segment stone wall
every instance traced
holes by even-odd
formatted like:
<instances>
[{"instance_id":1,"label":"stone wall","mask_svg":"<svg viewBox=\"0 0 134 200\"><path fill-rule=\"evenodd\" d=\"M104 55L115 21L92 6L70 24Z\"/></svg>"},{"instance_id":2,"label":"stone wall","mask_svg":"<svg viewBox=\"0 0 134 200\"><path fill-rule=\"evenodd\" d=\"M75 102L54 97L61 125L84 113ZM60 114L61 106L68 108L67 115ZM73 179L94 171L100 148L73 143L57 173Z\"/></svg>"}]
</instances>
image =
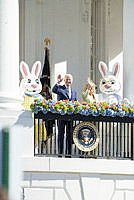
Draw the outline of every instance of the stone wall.
<instances>
[{"instance_id":1,"label":"stone wall","mask_svg":"<svg viewBox=\"0 0 134 200\"><path fill-rule=\"evenodd\" d=\"M27 200L37 200L41 199L58 200L87 200L91 199L100 200L133 200L134 194L134 176L133 161L127 161L105 160L88 159L60 158L34 158L33 160L29 158L22 158L25 160L23 166L24 174L24 178L22 183L24 199Z\"/></svg>"}]
</instances>

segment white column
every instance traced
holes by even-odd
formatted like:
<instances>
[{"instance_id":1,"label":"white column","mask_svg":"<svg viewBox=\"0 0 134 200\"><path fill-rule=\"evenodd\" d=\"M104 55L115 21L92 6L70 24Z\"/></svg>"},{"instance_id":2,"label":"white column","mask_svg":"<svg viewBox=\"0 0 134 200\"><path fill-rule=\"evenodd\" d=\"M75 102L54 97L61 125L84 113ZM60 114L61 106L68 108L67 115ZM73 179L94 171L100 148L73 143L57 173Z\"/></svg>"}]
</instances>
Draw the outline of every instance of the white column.
<instances>
[{"instance_id":1,"label":"white column","mask_svg":"<svg viewBox=\"0 0 134 200\"><path fill-rule=\"evenodd\" d=\"M33 141L34 131L32 113L27 111L23 112L21 102L22 104L22 100L19 94L19 0L0 0L0 125L3 126L9 126L7 127L14 126L19 127L23 134L24 148L23 155L33 156L34 145Z\"/></svg>"},{"instance_id":2,"label":"white column","mask_svg":"<svg viewBox=\"0 0 134 200\"><path fill-rule=\"evenodd\" d=\"M11 199L18 200L18 195L20 195L19 187L20 185L18 177L20 176L20 162L17 162L17 158L23 156L33 156L34 146L34 129L33 122L32 113L27 111L23 112L21 104L21 98L19 94L19 0L0 0L0 126L4 127L5 126L9 127L13 127L14 132L10 133L11 143L9 152L10 156L10 170L9 175L10 173L9 193ZM15 137L15 134L17 134L16 140L18 140L17 145L18 146L20 142L22 145L23 152L18 151L16 154L16 145L12 146L12 143ZM16 171L14 170L15 160L16 162ZM14 191L13 188L17 188ZM19 149L20 151L20 146Z\"/></svg>"},{"instance_id":3,"label":"white column","mask_svg":"<svg viewBox=\"0 0 134 200\"><path fill-rule=\"evenodd\" d=\"M0 110L4 108L9 109L7 108L13 109L17 109L19 104L20 104L19 99L19 1L17 0L0 0Z\"/></svg>"},{"instance_id":4,"label":"white column","mask_svg":"<svg viewBox=\"0 0 134 200\"><path fill-rule=\"evenodd\" d=\"M133 99L133 104L134 102L134 43L133 45L134 37L134 0L124 0L123 17L123 40L124 64L124 75L123 79L124 85L124 97L126 97L130 99L130 100Z\"/></svg>"}]
</instances>

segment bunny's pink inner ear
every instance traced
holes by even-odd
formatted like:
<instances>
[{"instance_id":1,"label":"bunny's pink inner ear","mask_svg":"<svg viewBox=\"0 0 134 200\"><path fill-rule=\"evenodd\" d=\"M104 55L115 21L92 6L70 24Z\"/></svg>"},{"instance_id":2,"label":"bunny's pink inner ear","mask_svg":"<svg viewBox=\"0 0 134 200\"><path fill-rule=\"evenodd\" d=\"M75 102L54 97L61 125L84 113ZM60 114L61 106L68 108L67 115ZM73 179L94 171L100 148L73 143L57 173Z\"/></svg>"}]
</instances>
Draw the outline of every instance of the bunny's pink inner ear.
<instances>
[{"instance_id":1,"label":"bunny's pink inner ear","mask_svg":"<svg viewBox=\"0 0 134 200\"><path fill-rule=\"evenodd\" d=\"M117 63L114 70L114 75L116 76L119 70L119 66L118 63Z\"/></svg>"},{"instance_id":2,"label":"bunny's pink inner ear","mask_svg":"<svg viewBox=\"0 0 134 200\"><path fill-rule=\"evenodd\" d=\"M27 75L28 77L28 73L26 68L24 64L22 64L22 69L26 77Z\"/></svg>"},{"instance_id":3,"label":"bunny's pink inner ear","mask_svg":"<svg viewBox=\"0 0 134 200\"><path fill-rule=\"evenodd\" d=\"M39 67L39 63L38 65L37 63L35 71L35 76L38 76Z\"/></svg>"},{"instance_id":4,"label":"bunny's pink inner ear","mask_svg":"<svg viewBox=\"0 0 134 200\"><path fill-rule=\"evenodd\" d=\"M104 75L105 76L106 76L106 72L105 68L101 63L101 68Z\"/></svg>"}]
</instances>

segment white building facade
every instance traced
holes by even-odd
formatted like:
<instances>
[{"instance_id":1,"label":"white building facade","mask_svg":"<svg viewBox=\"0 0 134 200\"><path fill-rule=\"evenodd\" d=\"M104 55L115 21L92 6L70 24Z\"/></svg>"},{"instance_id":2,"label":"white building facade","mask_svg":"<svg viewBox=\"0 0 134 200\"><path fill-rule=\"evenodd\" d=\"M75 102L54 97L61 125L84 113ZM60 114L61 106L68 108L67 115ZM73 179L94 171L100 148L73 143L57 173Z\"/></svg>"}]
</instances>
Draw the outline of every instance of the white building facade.
<instances>
[{"instance_id":1,"label":"white building facade","mask_svg":"<svg viewBox=\"0 0 134 200\"><path fill-rule=\"evenodd\" d=\"M28 200L48 199L57 200L73 200L77 199L84 200L89 200L90 198L108 200L129 200L133 199L134 193L134 174L133 161L122 160L107 160L63 158L51 158L39 157L34 158L33 153L33 131L34 133L33 121L31 113L22 111L21 100L19 93L19 81L21 78L19 72L19 64L22 59L31 67L36 60L44 61L44 38L49 37L51 41L50 50L51 78L51 86L55 83L57 74L63 69L62 74L67 72L72 74L74 78L73 87L78 91L78 98L81 102L81 93L88 76L91 76L98 86L100 75L97 69L98 61L103 60L111 68L114 62L118 61L121 67L120 74L120 80L122 84L121 95L128 98L133 102L134 100L133 80L134 62L133 50L134 21L134 0L50 0L0 0L0 85L0 126L18 126L22 130L25 143L22 158L22 169L24 173L24 177L22 182L23 194L23 199Z\"/></svg>"}]
</instances>

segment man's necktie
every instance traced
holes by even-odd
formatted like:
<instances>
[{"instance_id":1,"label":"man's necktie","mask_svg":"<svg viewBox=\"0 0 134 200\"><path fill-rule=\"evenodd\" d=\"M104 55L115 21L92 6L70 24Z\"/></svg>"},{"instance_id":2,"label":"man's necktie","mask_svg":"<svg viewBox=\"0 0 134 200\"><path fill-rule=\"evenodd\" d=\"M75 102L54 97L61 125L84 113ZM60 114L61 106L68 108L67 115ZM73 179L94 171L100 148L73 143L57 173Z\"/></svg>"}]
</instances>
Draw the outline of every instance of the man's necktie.
<instances>
[{"instance_id":1,"label":"man's necktie","mask_svg":"<svg viewBox=\"0 0 134 200\"><path fill-rule=\"evenodd\" d=\"M67 93L69 97L70 100L71 97L71 88L67 88Z\"/></svg>"}]
</instances>

